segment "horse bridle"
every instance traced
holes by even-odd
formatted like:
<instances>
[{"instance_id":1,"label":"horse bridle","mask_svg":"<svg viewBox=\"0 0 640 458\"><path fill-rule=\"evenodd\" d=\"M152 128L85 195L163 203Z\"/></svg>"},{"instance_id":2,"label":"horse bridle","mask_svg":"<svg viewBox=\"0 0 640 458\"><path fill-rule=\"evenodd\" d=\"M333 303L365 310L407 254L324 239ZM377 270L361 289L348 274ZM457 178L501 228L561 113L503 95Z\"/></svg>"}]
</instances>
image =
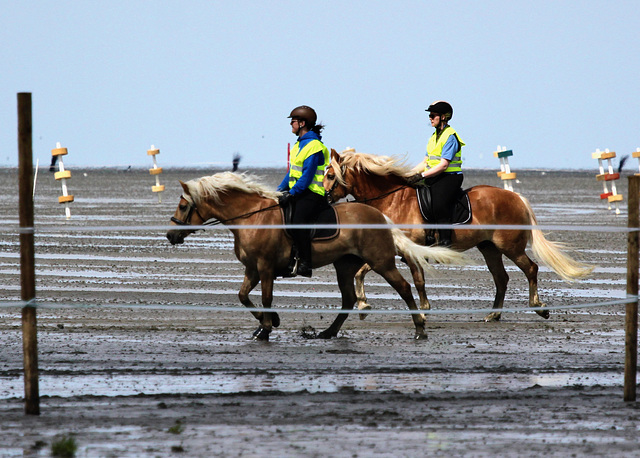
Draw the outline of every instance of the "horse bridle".
<instances>
[{"instance_id":1,"label":"horse bridle","mask_svg":"<svg viewBox=\"0 0 640 458\"><path fill-rule=\"evenodd\" d=\"M171 217L171 221L178 225L184 226L187 225L191 225L191 219L194 212L195 212L197 216L201 219L203 225L211 225L220 223L216 220L208 222L202 217L194 203L190 202L181 194L180 198L186 200L189 206L189 209L186 217L183 221L175 217Z\"/></svg>"},{"instance_id":2,"label":"horse bridle","mask_svg":"<svg viewBox=\"0 0 640 458\"><path fill-rule=\"evenodd\" d=\"M334 178L334 180L333 184L329 190L325 191L326 196L328 197L329 203L333 203L335 202L331 194L335 189L339 183L337 178ZM340 165L340 171L343 177L346 170L346 166L344 166ZM346 189L346 184L345 187Z\"/></svg>"}]
</instances>

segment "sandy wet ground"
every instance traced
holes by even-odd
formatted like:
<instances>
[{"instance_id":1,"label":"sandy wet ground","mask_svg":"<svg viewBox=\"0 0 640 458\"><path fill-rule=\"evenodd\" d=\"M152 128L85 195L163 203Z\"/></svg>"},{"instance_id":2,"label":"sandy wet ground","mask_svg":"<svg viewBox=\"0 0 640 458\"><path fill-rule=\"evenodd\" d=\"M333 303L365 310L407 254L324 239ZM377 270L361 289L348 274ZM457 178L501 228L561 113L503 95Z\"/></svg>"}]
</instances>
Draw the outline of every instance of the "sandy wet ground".
<instances>
[{"instance_id":1,"label":"sandy wet ground","mask_svg":"<svg viewBox=\"0 0 640 458\"><path fill-rule=\"evenodd\" d=\"M511 455L515 456L628 455L638 451L638 406L622 400L624 360L624 307L617 305L555 311L547 321L532 313L507 313L499 323L483 323L481 310L489 308L493 297L492 279L484 266L458 267L437 266L439 276L428 281L433 309L464 312L429 316L427 342L412 341L413 327L408 315L370 315L364 322L352 315L337 340L323 341L304 337L329 325L340 299L331 267L315 270L313 278L277 280L274 305L283 308L281 325L268 344L247 341L257 322L246 312L219 312L214 307L240 306L236 298L243 271L233 255L230 233L213 230L191 236L184 246L170 247L160 229L133 230L126 227L166 225L180 194L177 182L210 173L202 170L165 171L161 179L168 185L160 205L149 190L154 181L147 171L88 170L75 172L69 188L76 196L69 223L57 203L58 184L42 169L36 195L38 297L43 307L38 312L41 416L23 415L22 359L19 309L0 307L0 425L1 435L0 456L45 455L58 434L75 434L81 456L238 456L245 455L320 456ZM571 285L561 281L547 269L540 269L540 295L549 306L589 304L624 298L626 250L624 233L552 231L548 238L571 243L576 257L599 266L587 280ZM528 173L520 174L520 191L529 198L542 225L586 225L613 228L626 225L625 217L615 218L597 198L601 188L590 173ZM17 221L16 172L2 169L0 212L8 223L0 237L0 271L4 303L19 299L18 237L9 230ZM368 294L376 310L403 310L405 306L379 276L368 276ZM507 262L511 280L505 307L525 309L527 300L526 282L516 267ZM497 184L494 171L468 173L465 184ZM275 186L282 173L262 170L266 183ZM320 314L285 312L294 308L326 310ZM118 226L114 231L94 230L94 226Z\"/></svg>"}]
</instances>

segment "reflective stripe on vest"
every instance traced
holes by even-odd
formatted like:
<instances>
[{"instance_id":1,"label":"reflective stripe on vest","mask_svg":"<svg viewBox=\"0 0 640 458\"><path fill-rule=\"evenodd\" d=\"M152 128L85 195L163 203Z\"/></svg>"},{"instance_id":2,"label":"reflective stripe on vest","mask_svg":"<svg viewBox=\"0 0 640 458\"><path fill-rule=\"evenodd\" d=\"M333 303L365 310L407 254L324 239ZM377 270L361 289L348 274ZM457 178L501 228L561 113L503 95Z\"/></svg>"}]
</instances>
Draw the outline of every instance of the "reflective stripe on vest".
<instances>
[{"instance_id":1,"label":"reflective stripe on vest","mask_svg":"<svg viewBox=\"0 0 640 458\"><path fill-rule=\"evenodd\" d=\"M459 143L459 148L454 157L450 162L448 167L443 172L461 172L462 159L461 150L465 143L460 138L456 132L451 126L447 126L441 134L439 138L436 139L436 132L431 137L427 145L427 160L425 168L425 171L436 166L442 160L442 151L444 146L451 135L455 135Z\"/></svg>"},{"instance_id":2,"label":"reflective stripe on vest","mask_svg":"<svg viewBox=\"0 0 640 458\"><path fill-rule=\"evenodd\" d=\"M330 153L326 146L318 140L310 140L301 151L299 148L299 142L296 142L290 153L291 160L289 174L289 189L291 189L302 175L304 161L315 153L322 152L324 159L324 163L317 168L312 182L308 187L311 191L324 197L325 191L323 186L324 170L329 163L330 159Z\"/></svg>"}]
</instances>

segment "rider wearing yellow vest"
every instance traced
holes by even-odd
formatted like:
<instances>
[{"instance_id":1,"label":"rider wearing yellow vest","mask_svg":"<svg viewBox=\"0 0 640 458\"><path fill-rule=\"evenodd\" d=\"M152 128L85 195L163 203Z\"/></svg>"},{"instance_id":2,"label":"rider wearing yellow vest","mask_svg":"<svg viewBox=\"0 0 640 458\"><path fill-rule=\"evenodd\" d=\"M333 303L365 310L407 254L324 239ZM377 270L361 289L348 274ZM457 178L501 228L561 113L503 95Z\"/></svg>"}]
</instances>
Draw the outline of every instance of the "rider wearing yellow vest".
<instances>
[{"instance_id":1,"label":"rider wearing yellow vest","mask_svg":"<svg viewBox=\"0 0 640 458\"><path fill-rule=\"evenodd\" d=\"M465 144L459 137L457 133L448 123L453 114L453 109L450 104L444 101L436 101L427 108L432 127L436 129L427 144L427 152L424 160L418 167L424 166L424 170L408 180L412 185L423 181L431 189L433 213L437 224L451 224L453 220L453 213L455 206L457 194L463 182L461 149ZM451 246L452 229L439 229L439 245L446 246Z\"/></svg>"},{"instance_id":2,"label":"rider wearing yellow vest","mask_svg":"<svg viewBox=\"0 0 640 458\"><path fill-rule=\"evenodd\" d=\"M323 185L324 169L329 164L330 156L328 149L321 141L321 132L324 126L320 124L316 124L317 116L314 110L307 106L299 106L290 113L292 132L299 137L290 153L290 169L277 189L283 192L279 199L280 205L284 208L289 205L293 206L292 224L308 224L314 222L318 214L328 206ZM310 277L312 273L311 244L311 229L297 229L291 231L298 259L297 265L290 266L289 276L299 275Z\"/></svg>"}]
</instances>

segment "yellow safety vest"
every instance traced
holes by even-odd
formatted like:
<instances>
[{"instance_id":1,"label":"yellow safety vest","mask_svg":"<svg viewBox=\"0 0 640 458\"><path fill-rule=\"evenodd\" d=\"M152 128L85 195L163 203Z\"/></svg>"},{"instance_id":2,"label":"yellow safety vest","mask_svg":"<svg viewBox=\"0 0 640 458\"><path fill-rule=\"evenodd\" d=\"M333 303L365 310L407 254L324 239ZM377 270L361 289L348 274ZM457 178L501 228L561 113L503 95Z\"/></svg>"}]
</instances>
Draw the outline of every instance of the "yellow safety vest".
<instances>
[{"instance_id":1,"label":"yellow safety vest","mask_svg":"<svg viewBox=\"0 0 640 458\"><path fill-rule=\"evenodd\" d=\"M304 161L315 153L322 152L324 157L324 164L318 166L312 182L308 187L311 191L323 196L325 195L325 190L323 186L324 171L325 167L329 164L330 156L329 150L323 143L318 140L310 140L301 151L299 148L299 142L296 142L290 153L291 160L289 174L289 189L292 189L296 182L302 175Z\"/></svg>"},{"instance_id":2,"label":"yellow safety vest","mask_svg":"<svg viewBox=\"0 0 640 458\"><path fill-rule=\"evenodd\" d=\"M426 171L436 166L442 160L442 151L444 146L451 135L455 135L459 143L459 148L454 157L450 162L448 168L443 172L461 172L462 159L461 150L465 143L460 138L456 132L451 126L447 126L438 139L436 131L431 137L427 145L427 159L425 167L425 171Z\"/></svg>"}]
</instances>

